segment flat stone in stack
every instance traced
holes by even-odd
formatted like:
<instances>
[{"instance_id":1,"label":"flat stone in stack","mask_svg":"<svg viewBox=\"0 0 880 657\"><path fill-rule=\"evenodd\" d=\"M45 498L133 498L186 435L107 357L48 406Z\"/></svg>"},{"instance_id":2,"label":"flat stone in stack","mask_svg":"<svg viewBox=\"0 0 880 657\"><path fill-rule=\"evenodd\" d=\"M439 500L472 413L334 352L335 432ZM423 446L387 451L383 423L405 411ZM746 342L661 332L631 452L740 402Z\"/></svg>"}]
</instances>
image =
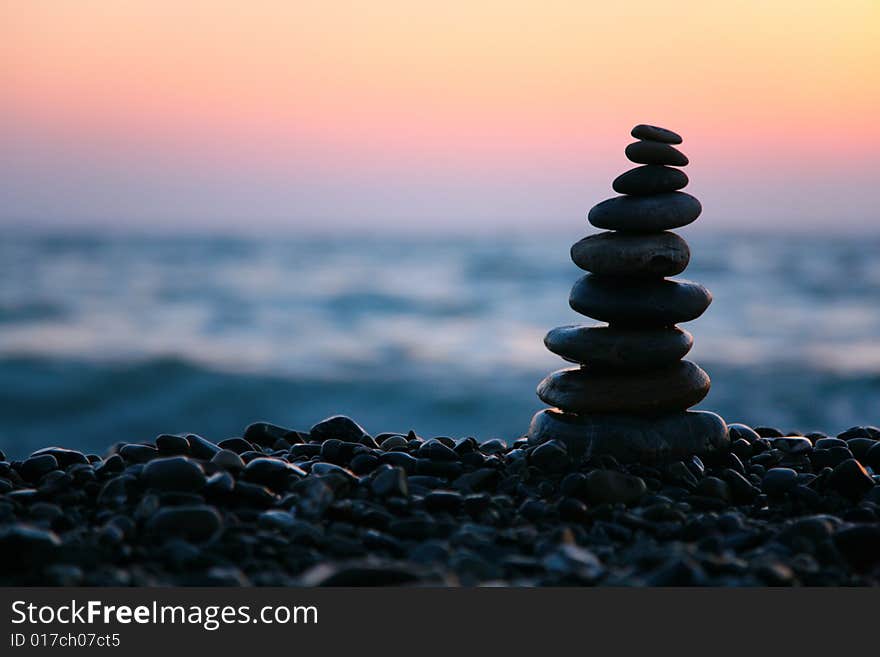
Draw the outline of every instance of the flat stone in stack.
<instances>
[{"instance_id":1,"label":"flat stone in stack","mask_svg":"<svg viewBox=\"0 0 880 657\"><path fill-rule=\"evenodd\" d=\"M679 458L691 454L706 455L729 444L726 422L712 412L686 410L701 401L709 391L710 378L698 365L683 359L693 344L693 336L674 325L698 318L713 300L706 287L690 281L666 279L684 271L690 259L690 248L680 236L667 231L693 223L703 210L698 199L680 190L688 184L688 176L675 166L687 166L688 158L672 145L683 141L676 133L656 126L638 125L631 133L638 140L627 147L626 156L640 166L621 174L611 186L622 195L603 201L590 209L589 223L606 231L586 237L571 247L573 263L588 272L572 288L569 305L580 314L609 323L604 326L565 326L552 329L545 338L547 349L580 366L551 373L538 387L538 396L553 407L536 413L529 430L529 443L538 444L554 438L565 443L571 455L610 454L623 461L654 461Z\"/></svg>"}]
</instances>

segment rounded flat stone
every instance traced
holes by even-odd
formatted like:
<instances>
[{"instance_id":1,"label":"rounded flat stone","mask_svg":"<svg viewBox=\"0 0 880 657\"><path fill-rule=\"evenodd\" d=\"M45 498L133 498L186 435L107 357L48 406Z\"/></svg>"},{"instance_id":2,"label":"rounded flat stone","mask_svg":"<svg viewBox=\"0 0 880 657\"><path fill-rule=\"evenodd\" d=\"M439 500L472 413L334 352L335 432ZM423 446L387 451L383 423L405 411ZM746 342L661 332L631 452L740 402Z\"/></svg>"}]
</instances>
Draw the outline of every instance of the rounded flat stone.
<instances>
[{"instance_id":1,"label":"rounded flat stone","mask_svg":"<svg viewBox=\"0 0 880 657\"><path fill-rule=\"evenodd\" d=\"M687 156L671 145L655 141L637 141L628 145L625 150L625 155L630 161L640 164L664 165L679 166L686 166L689 162Z\"/></svg>"},{"instance_id":2,"label":"rounded flat stone","mask_svg":"<svg viewBox=\"0 0 880 657\"><path fill-rule=\"evenodd\" d=\"M688 225L697 219L702 211L702 207L698 199L684 192L673 191L649 196L633 196L627 195L610 198L595 205L589 212L588 219L591 224L600 229L648 233L664 231Z\"/></svg>"},{"instance_id":3,"label":"rounded flat stone","mask_svg":"<svg viewBox=\"0 0 880 657\"><path fill-rule=\"evenodd\" d=\"M682 143L682 137L673 131L657 126L646 124L639 124L634 127L631 132L631 136L637 139L650 140L670 144L678 144Z\"/></svg>"},{"instance_id":4,"label":"rounded flat stone","mask_svg":"<svg viewBox=\"0 0 880 657\"><path fill-rule=\"evenodd\" d=\"M692 362L681 361L671 366L637 373L622 371L608 371L589 367L564 369L551 373L538 385L537 394L542 401L571 413L654 413L685 410L701 401L708 393L710 386L710 379L704 371Z\"/></svg>"},{"instance_id":5,"label":"rounded flat stone","mask_svg":"<svg viewBox=\"0 0 880 657\"><path fill-rule=\"evenodd\" d=\"M676 191L685 187L688 183L688 176L681 170L661 165L645 165L628 170L619 176L612 182L612 188L620 194L635 195L650 195Z\"/></svg>"},{"instance_id":6,"label":"rounded flat stone","mask_svg":"<svg viewBox=\"0 0 880 657\"><path fill-rule=\"evenodd\" d=\"M607 414L571 415L556 409L543 409L533 417L528 434L529 443L534 445L555 439L565 444L571 457L579 461L594 455L608 454L625 463L638 462L644 463L676 461L692 455L706 456L729 448L729 439L726 425L723 419L714 413L703 411L691 411L651 416Z\"/></svg>"},{"instance_id":7,"label":"rounded flat stone","mask_svg":"<svg viewBox=\"0 0 880 657\"><path fill-rule=\"evenodd\" d=\"M633 327L660 326L670 326L682 322L690 321L702 315L713 299L708 290L700 284L683 280L661 279L657 280L613 278L587 274L577 281L571 291L569 302L572 309L581 314L605 322Z\"/></svg>"},{"instance_id":8,"label":"rounded flat stone","mask_svg":"<svg viewBox=\"0 0 880 657\"><path fill-rule=\"evenodd\" d=\"M671 365L681 360L692 347L693 337L690 333L677 327L666 328L631 329L606 326L593 326L578 325L553 328L544 338L545 345L552 352L571 362L609 368L633 370L655 368Z\"/></svg>"},{"instance_id":9,"label":"rounded flat stone","mask_svg":"<svg viewBox=\"0 0 880 657\"><path fill-rule=\"evenodd\" d=\"M687 266L690 256L689 248L685 240L670 231L652 234L625 233L614 231L592 234L571 246L571 260L580 268L595 274L613 276L637 276L660 277L672 276L682 272Z\"/></svg>"}]
</instances>

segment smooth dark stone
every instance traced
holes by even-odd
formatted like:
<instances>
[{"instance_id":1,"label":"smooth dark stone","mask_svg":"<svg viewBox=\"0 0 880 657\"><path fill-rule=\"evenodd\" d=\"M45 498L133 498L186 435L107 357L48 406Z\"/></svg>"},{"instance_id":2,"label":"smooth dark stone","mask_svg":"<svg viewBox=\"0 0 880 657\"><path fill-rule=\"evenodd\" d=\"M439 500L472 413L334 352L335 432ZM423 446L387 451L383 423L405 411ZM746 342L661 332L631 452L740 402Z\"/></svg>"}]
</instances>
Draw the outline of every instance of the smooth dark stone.
<instances>
[{"instance_id":1,"label":"smooth dark stone","mask_svg":"<svg viewBox=\"0 0 880 657\"><path fill-rule=\"evenodd\" d=\"M555 438L565 443L570 456L576 460L592 454L609 454L624 463L638 462L642 463L672 461L695 454L706 455L728 448L729 442L726 424L717 414L701 411L695 411L643 417L628 415L570 415L555 409L544 409L533 416L528 435L530 444L540 444Z\"/></svg>"},{"instance_id":2,"label":"smooth dark stone","mask_svg":"<svg viewBox=\"0 0 880 657\"><path fill-rule=\"evenodd\" d=\"M880 443L876 440L871 438L857 437L845 441L844 445L850 450L854 457L862 462L866 465L871 465L861 460L866 457L868 453L872 448ZM829 440L840 440L838 439L826 439Z\"/></svg>"},{"instance_id":3,"label":"smooth dark stone","mask_svg":"<svg viewBox=\"0 0 880 657\"><path fill-rule=\"evenodd\" d=\"M813 445L815 449L829 449L833 447L841 447L848 448L848 442L836 438L828 437L824 437L817 440Z\"/></svg>"},{"instance_id":4,"label":"smooth dark stone","mask_svg":"<svg viewBox=\"0 0 880 657\"><path fill-rule=\"evenodd\" d=\"M404 452L385 452L378 457L382 463L389 463L404 468L408 474L414 474L418 464L418 459Z\"/></svg>"},{"instance_id":5,"label":"smooth dark stone","mask_svg":"<svg viewBox=\"0 0 880 657\"><path fill-rule=\"evenodd\" d=\"M190 444L190 453L193 457L209 460L221 449L218 445L196 434L187 434L186 438Z\"/></svg>"},{"instance_id":6,"label":"smooth dark stone","mask_svg":"<svg viewBox=\"0 0 880 657\"><path fill-rule=\"evenodd\" d=\"M802 455L809 454L813 449L813 444L807 438L800 436L788 436L784 437L771 439L771 443L774 449L777 449L790 455Z\"/></svg>"},{"instance_id":7,"label":"smooth dark stone","mask_svg":"<svg viewBox=\"0 0 880 657\"><path fill-rule=\"evenodd\" d=\"M749 503L755 499L760 493L759 489L754 486L740 473L730 468L726 468L721 474L722 478L727 482L734 502L741 504Z\"/></svg>"},{"instance_id":8,"label":"smooth dark stone","mask_svg":"<svg viewBox=\"0 0 880 657\"><path fill-rule=\"evenodd\" d=\"M678 144L682 143L682 137L676 133L668 129L648 124L639 124L634 127L631 132L631 136L638 139L653 141L669 144Z\"/></svg>"},{"instance_id":9,"label":"smooth dark stone","mask_svg":"<svg viewBox=\"0 0 880 657\"><path fill-rule=\"evenodd\" d=\"M358 443L363 437L368 435L366 431L352 419L346 416L340 415L336 415L325 419L313 426L310 431L310 435L313 440L321 442L333 438L348 442Z\"/></svg>"},{"instance_id":10,"label":"smooth dark stone","mask_svg":"<svg viewBox=\"0 0 880 657\"><path fill-rule=\"evenodd\" d=\"M289 451L290 458L296 459L303 458L310 458L319 455L322 450L322 444L306 443L302 444L296 444L292 445Z\"/></svg>"},{"instance_id":11,"label":"smooth dark stone","mask_svg":"<svg viewBox=\"0 0 880 657\"><path fill-rule=\"evenodd\" d=\"M216 472L207 479L205 487L203 491L206 496L214 496L223 495L231 493L235 486L235 481L231 475L227 472Z\"/></svg>"},{"instance_id":12,"label":"smooth dark stone","mask_svg":"<svg viewBox=\"0 0 880 657\"><path fill-rule=\"evenodd\" d=\"M170 434L160 434L154 441L157 448L161 454L183 455L189 453L190 449L189 441L183 436Z\"/></svg>"},{"instance_id":13,"label":"smooth dark stone","mask_svg":"<svg viewBox=\"0 0 880 657\"><path fill-rule=\"evenodd\" d=\"M698 218L702 210L701 203L694 197L684 192L674 191L648 196L636 196L624 195L607 199L594 206L589 212L588 220L593 226L602 229L636 233L654 233L686 226Z\"/></svg>"},{"instance_id":14,"label":"smooth dark stone","mask_svg":"<svg viewBox=\"0 0 880 657\"><path fill-rule=\"evenodd\" d=\"M729 503L732 499L732 492L729 484L725 481L716 477L711 476L701 479L695 489L695 494L703 496L718 499Z\"/></svg>"},{"instance_id":15,"label":"smooth dark stone","mask_svg":"<svg viewBox=\"0 0 880 657\"><path fill-rule=\"evenodd\" d=\"M35 482L44 475L58 468L59 464L55 456L51 454L44 454L32 456L23 461L18 468L18 472L21 477L27 481Z\"/></svg>"},{"instance_id":16,"label":"smooth dark stone","mask_svg":"<svg viewBox=\"0 0 880 657\"><path fill-rule=\"evenodd\" d=\"M54 456L60 468L66 468L71 465L78 464L88 464L89 462L86 456L79 451L58 447L47 447L34 452L30 457L40 456L48 454Z\"/></svg>"},{"instance_id":17,"label":"smooth dark stone","mask_svg":"<svg viewBox=\"0 0 880 657\"><path fill-rule=\"evenodd\" d=\"M598 320L631 327L671 326L678 323L690 321L702 315L713 299L706 288L690 281L665 279L655 280L623 279L602 277L587 273L576 282L571 291L569 302L572 309L579 313Z\"/></svg>"},{"instance_id":18,"label":"smooth dark stone","mask_svg":"<svg viewBox=\"0 0 880 657\"><path fill-rule=\"evenodd\" d=\"M347 464L353 455L355 449L362 449L359 443L348 442L338 439L332 438L324 441L321 445L320 455L322 460L342 465Z\"/></svg>"},{"instance_id":19,"label":"smooth dark stone","mask_svg":"<svg viewBox=\"0 0 880 657\"><path fill-rule=\"evenodd\" d=\"M744 424L738 423L733 423L728 425L731 441L734 441L740 439L744 440L749 443L751 443L759 439L761 436L750 427Z\"/></svg>"},{"instance_id":20,"label":"smooth dark stone","mask_svg":"<svg viewBox=\"0 0 880 657\"><path fill-rule=\"evenodd\" d=\"M793 489L798 483L797 472L790 468L771 468L765 474L762 481L762 488L763 492L771 496L781 496Z\"/></svg>"},{"instance_id":21,"label":"smooth dark stone","mask_svg":"<svg viewBox=\"0 0 880 657\"><path fill-rule=\"evenodd\" d=\"M278 439L285 439L292 434L297 434L294 430L289 429L266 422L257 422L249 425L245 430L243 438L250 443L268 447L272 446Z\"/></svg>"},{"instance_id":22,"label":"smooth dark stone","mask_svg":"<svg viewBox=\"0 0 880 657\"><path fill-rule=\"evenodd\" d=\"M362 475L371 472L377 468L380 462L378 457L370 453L362 453L353 457L349 465L351 469L355 474Z\"/></svg>"},{"instance_id":23,"label":"smooth dark stone","mask_svg":"<svg viewBox=\"0 0 880 657\"><path fill-rule=\"evenodd\" d=\"M167 491L187 491L196 492L203 488L206 482L205 474L200 464L184 456L171 457L155 459L146 464L141 474L141 478L147 487Z\"/></svg>"},{"instance_id":24,"label":"smooth dark stone","mask_svg":"<svg viewBox=\"0 0 880 657\"><path fill-rule=\"evenodd\" d=\"M880 563L880 526L874 525L857 525L838 531L834 536L834 544L840 552L853 567L861 571L868 571Z\"/></svg>"},{"instance_id":25,"label":"smooth dark stone","mask_svg":"<svg viewBox=\"0 0 880 657\"><path fill-rule=\"evenodd\" d=\"M689 351L693 343L693 336L688 332L677 327L665 328L632 329L604 326L575 325L553 328L544 338L545 345L552 352L571 362L623 370L651 369L672 365L682 359Z\"/></svg>"},{"instance_id":26,"label":"smooth dark stone","mask_svg":"<svg viewBox=\"0 0 880 657\"><path fill-rule=\"evenodd\" d=\"M595 274L610 276L631 277L659 277L672 276L682 272L687 266L690 256L689 248L684 239L671 232L663 232L654 234L625 233L617 231L607 231L583 238L571 247L571 258L578 267Z\"/></svg>"},{"instance_id":27,"label":"smooth dark stone","mask_svg":"<svg viewBox=\"0 0 880 657\"><path fill-rule=\"evenodd\" d=\"M532 452L530 456L530 460L531 464L540 469L549 472L559 472L565 469L570 465L571 461L564 443L555 440L551 440L537 446Z\"/></svg>"},{"instance_id":28,"label":"smooth dark stone","mask_svg":"<svg viewBox=\"0 0 880 657\"><path fill-rule=\"evenodd\" d=\"M835 467L827 480L827 484L830 488L851 499L858 500L875 486L873 479L856 459L848 459Z\"/></svg>"},{"instance_id":29,"label":"smooth dark stone","mask_svg":"<svg viewBox=\"0 0 880 657\"><path fill-rule=\"evenodd\" d=\"M566 369L553 372L540 383L537 390L539 398L551 405L572 413L660 413L670 411L682 411L696 404L706 396L711 385L708 375L696 365L688 361L681 361L673 366L637 373L596 370L587 367Z\"/></svg>"},{"instance_id":30,"label":"smooth dark stone","mask_svg":"<svg viewBox=\"0 0 880 657\"><path fill-rule=\"evenodd\" d=\"M14 573L24 566L43 566L53 560L62 553L62 543L57 534L52 531L24 524L13 524L0 528L0 572L7 572Z\"/></svg>"},{"instance_id":31,"label":"smooth dark stone","mask_svg":"<svg viewBox=\"0 0 880 657\"><path fill-rule=\"evenodd\" d=\"M853 455L847 447L836 446L829 449L814 449L809 457L814 469L819 470L826 467L833 468L842 463L853 458Z\"/></svg>"},{"instance_id":32,"label":"smooth dark stone","mask_svg":"<svg viewBox=\"0 0 880 657\"><path fill-rule=\"evenodd\" d=\"M221 531L223 524L222 518L215 508L207 505L166 507L156 512L147 522L145 528L148 533L158 536L176 536L197 542L208 541Z\"/></svg>"},{"instance_id":33,"label":"smooth dark stone","mask_svg":"<svg viewBox=\"0 0 880 657\"><path fill-rule=\"evenodd\" d=\"M440 461L456 461L460 458L457 452L437 439L433 439L427 441L421 445L417 451L417 457Z\"/></svg>"},{"instance_id":34,"label":"smooth dark stone","mask_svg":"<svg viewBox=\"0 0 880 657\"><path fill-rule=\"evenodd\" d=\"M611 187L620 194L635 195L652 195L680 190L688 185L688 177L684 172L678 169L660 165L644 165L627 171L615 178Z\"/></svg>"},{"instance_id":35,"label":"smooth dark stone","mask_svg":"<svg viewBox=\"0 0 880 657\"><path fill-rule=\"evenodd\" d=\"M420 475L425 475L449 478L453 478L457 477L462 473L463 467L461 463L457 461L444 461L421 458L416 462L416 473Z\"/></svg>"},{"instance_id":36,"label":"smooth dark stone","mask_svg":"<svg viewBox=\"0 0 880 657\"><path fill-rule=\"evenodd\" d=\"M435 490L424 496L424 502L427 509L432 512L443 511L454 513L460 511L464 504L464 498L460 492L448 490Z\"/></svg>"},{"instance_id":37,"label":"smooth dark stone","mask_svg":"<svg viewBox=\"0 0 880 657\"><path fill-rule=\"evenodd\" d=\"M655 141L640 140L629 144L625 150L625 155L630 161L640 164L657 165L686 166L689 162L688 158L680 151L671 145Z\"/></svg>"},{"instance_id":38,"label":"smooth dark stone","mask_svg":"<svg viewBox=\"0 0 880 657\"><path fill-rule=\"evenodd\" d=\"M636 502L645 494L647 489L644 480L639 477L612 470L602 470L596 469L586 475L585 489L587 498L592 504L609 503L615 503L632 504Z\"/></svg>"},{"instance_id":39,"label":"smooth dark stone","mask_svg":"<svg viewBox=\"0 0 880 657\"><path fill-rule=\"evenodd\" d=\"M382 498L391 496L408 497L409 493L407 478L407 473L403 468L394 466L382 466L382 470L378 471L372 482L371 489L375 495Z\"/></svg>"},{"instance_id":40,"label":"smooth dark stone","mask_svg":"<svg viewBox=\"0 0 880 657\"><path fill-rule=\"evenodd\" d=\"M837 435L837 437L842 440L849 440L853 438L875 438L872 435L869 427L854 426Z\"/></svg>"},{"instance_id":41,"label":"smooth dark stone","mask_svg":"<svg viewBox=\"0 0 880 657\"><path fill-rule=\"evenodd\" d=\"M237 454L242 454L249 451L253 451L255 449L253 445L245 439L238 437L234 437L232 438L225 439L216 444L222 449L231 451Z\"/></svg>"},{"instance_id":42,"label":"smooth dark stone","mask_svg":"<svg viewBox=\"0 0 880 657\"><path fill-rule=\"evenodd\" d=\"M212 457L211 462L217 466L226 470L237 472L245 468L245 462L238 453L227 449L223 449Z\"/></svg>"},{"instance_id":43,"label":"smooth dark stone","mask_svg":"<svg viewBox=\"0 0 880 657\"><path fill-rule=\"evenodd\" d=\"M771 427L758 426L753 429L760 436L758 437L767 438L784 437L785 434L777 428Z\"/></svg>"},{"instance_id":44,"label":"smooth dark stone","mask_svg":"<svg viewBox=\"0 0 880 657\"><path fill-rule=\"evenodd\" d=\"M875 472L880 472L880 441L878 443L869 448L865 454L863 463L875 470Z\"/></svg>"},{"instance_id":45,"label":"smooth dark stone","mask_svg":"<svg viewBox=\"0 0 880 657\"><path fill-rule=\"evenodd\" d=\"M249 462L241 475L245 480L266 486L274 490L284 490L290 481L305 477L306 473L298 467L280 459L267 457L259 457Z\"/></svg>"}]
</instances>

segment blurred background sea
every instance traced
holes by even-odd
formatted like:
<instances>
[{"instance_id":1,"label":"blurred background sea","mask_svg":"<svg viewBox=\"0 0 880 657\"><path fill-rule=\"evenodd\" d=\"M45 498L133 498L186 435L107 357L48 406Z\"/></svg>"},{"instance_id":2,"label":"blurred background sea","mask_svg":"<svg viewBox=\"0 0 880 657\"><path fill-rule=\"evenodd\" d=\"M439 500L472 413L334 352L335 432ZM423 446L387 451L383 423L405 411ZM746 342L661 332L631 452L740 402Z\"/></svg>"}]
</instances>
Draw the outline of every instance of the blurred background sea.
<instances>
[{"instance_id":1,"label":"blurred background sea","mask_svg":"<svg viewBox=\"0 0 880 657\"><path fill-rule=\"evenodd\" d=\"M544 349L541 338L553 326L584 320L567 307L568 291L581 272L568 260L569 246L583 234L453 237L384 235L323 238L159 237L88 234L7 234L0 244L0 446L12 458L53 443L101 453L115 441L145 441L162 432L195 432L217 441L240 433L248 423L261 419L303 430L332 413L349 414L371 432L416 430L418 434L517 438L542 404L535 395L536 384L550 371L567 365ZM686 325L696 338L690 357L710 373L714 386L700 407L717 411L729 421L835 433L855 424L880 424L880 238L712 234L688 235L693 257L684 276L709 287L715 300L703 317Z\"/></svg>"}]
</instances>

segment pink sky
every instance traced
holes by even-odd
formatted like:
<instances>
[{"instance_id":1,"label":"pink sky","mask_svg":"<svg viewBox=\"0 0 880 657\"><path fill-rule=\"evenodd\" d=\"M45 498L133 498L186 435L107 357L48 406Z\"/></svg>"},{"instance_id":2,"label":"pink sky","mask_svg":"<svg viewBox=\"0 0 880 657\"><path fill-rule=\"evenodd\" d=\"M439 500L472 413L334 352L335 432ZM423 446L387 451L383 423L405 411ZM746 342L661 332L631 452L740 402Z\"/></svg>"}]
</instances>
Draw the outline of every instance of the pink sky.
<instances>
[{"instance_id":1,"label":"pink sky","mask_svg":"<svg viewBox=\"0 0 880 657\"><path fill-rule=\"evenodd\" d=\"M880 5L874 0L745 2L741 3L620 1L599 8L583 2L312 2L216 0L210 3L181 3L158 0L35 0L3 3L0 12L0 221L4 224L98 225L152 229L451 228L522 229L577 225L591 205L611 194L610 179L629 166L622 154L633 123L664 124L684 134L693 193L704 201L704 227L859 229L877 224L875 188L880 181Z\"/></svg>"}]
</instances>

